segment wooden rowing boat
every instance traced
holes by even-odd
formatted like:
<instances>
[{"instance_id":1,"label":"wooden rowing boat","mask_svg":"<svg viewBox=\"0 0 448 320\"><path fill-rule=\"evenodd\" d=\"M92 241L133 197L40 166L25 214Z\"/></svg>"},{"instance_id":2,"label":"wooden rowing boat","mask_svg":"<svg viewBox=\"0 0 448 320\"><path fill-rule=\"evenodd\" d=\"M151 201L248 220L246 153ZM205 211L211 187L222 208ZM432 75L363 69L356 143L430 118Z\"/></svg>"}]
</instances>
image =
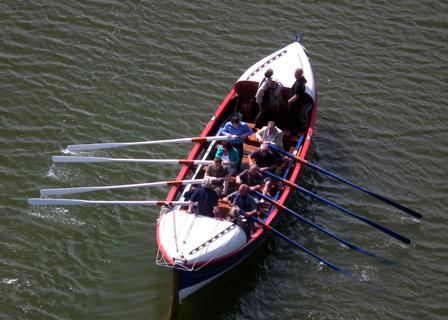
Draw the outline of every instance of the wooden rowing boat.
<instances>
[{"instance_id":1,"label":"wooden rowing boat","mask_svg":"<svg viewBox=\"0 0 448 320\"><path fill-rule=\"evenodd\" d=\"M269 234L265 228L259 228L249 237L240 226L232 222L188 213L185 207L162 208L157 225L157 240L159 251L156 264L172 269L174 281L174 301L180 303L188 296L237 265L250 255L265 239ZM261 129L254 125L254 108L257 107L253 101L260 82L262 81L266 70L271 68L274 72L274 76L284 87L282 94L288 100L290 89L295 81L294 70L301 67L306 80L307 106L306 120L308 123L306 129L292 128L282 123L282 119L288 119L288 109L278 110L275 114L277 125L284 130L284 149L304 159L308 151L315 124L317 108L317 98L316 87L308 53L302 45L299 38L296 41L262 59L245 71L225 98L202 132L201 137L218 135L229 118L236 110L245 122L255 130ZM188 157L189 160L209 160L213 159L217 141L195 144ZM204 166L184 166L180 170L176 180L197 179L204 175ZM301 164L292 164L283 168L282 177L293 182L297 180L301 170ZM184 200L184 196L191 186L175 186L168 193L166 201ZM276 208L272 207L267 209L263 221L268 226L274 225L280 217ZM280 187L274 197L280 205L286 201L290 193L290 187ZM259 146L253 136L247 138L244 144L245 153L255 150ZM220 203L220 210L229 210L225 203ZM243 159L243 166L247 164L246 155Z\"/></svg>"}]
</instances>

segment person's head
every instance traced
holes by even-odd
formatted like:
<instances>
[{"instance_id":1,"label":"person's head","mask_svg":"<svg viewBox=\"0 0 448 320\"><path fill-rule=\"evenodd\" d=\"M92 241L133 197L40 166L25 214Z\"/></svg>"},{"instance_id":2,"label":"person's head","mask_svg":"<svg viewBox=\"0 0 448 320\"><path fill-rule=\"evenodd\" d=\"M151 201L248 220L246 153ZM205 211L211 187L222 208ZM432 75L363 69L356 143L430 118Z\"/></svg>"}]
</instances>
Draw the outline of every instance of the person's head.
<instances>
[{"instance_id":1,"label":"person's head","mask_svg":"<svg viewBox=\"0 0 448 320\"><path fill-rule=\"evenodd\" d=\"M208 188L212 188L212 181L210 177L205 177L203 178L202 187L206 189Z\"/></svg>"},{"instance_id":2,"label":"person's head","mask_svg":"<svg viewBox=\"0 0 448 320\"><path fill-rule=\"evenodd\" d=\"M276 88L278 85L278 81L274 79L272 81L271 79L270 87L272 88Z\"/></svg>"},{"instance_id":3,"label":"person's head","mask_svg":"<svg viewBox=\"0 0 448 320\"><path fill-rule=\"evenodd\" d=\"M227 141L223 141L222 144L223 149L228 152L232 150L233 147L231 142Z\"/></svg>"},{"instance_id":4,"label":"person's head","mask_svg":"<svg viewBox=\"0 0 448 320\"><path fill-rule=\"evenodd\" d=\"M260 146L260 150L263 154L264 153L268 152L268 145L266 143L262 143Z\"/></svg>"},{"instance_id":5,"label":"person's head","mask_svg":"<svg viewBox=\"0 0 448 320\"><path fill-rule=\"evenodd\" d=\"M249 173L253 175L255 175L258 171L258 166L255 164L251 164L249 168Z\"/></svg>"},{"instance_id":6,"label":"person's head","mask_svg":"<svg viewBox=\"0 0 448 320\"><path fill-rule=\"evenodd\" d=\"M303 75L303 70L301 68L297 68L295 71L295 77L296 79L300 79Z\"/></svg>"},{"instance_id":7,"label":"person's head","mask_svg":"<svg viewBox=\"0 0 448 320\"><path fill-rule=\"evenodd\" d=\"M245 196L247 196L248 195L249 187L247 184L241 184L239 188L239 191L240 195Z\"/></svg>"},{"instance_id":8,"label":"person's head","mask_svg":"<svg viewBox=\"0 0 448 320\"><path fill-rule=\"evenodd\" d=\"M273 130L276 126L274 121L268 121L267 126L269 130Z\"/></svg>"},{"instance_id":9,"label":"person's head","mask_svg":"<svg viewBox=\"0 0 448 320\"><path fill-rule=\"evenodd\" d=\"M222 159L218 157L215 157L214 160L214 165L219 168L222 164Z\"/></svg>"},{"instance_id":10,"label":"person's head","mask_svg":"<svg viewBox=\"0 0 448 320\"><path fill-rule=\"evenodd\" d=\"M273 73L273 70L269 68L269 69L266 70L265 75L264 73L265 78L269 78L272 77Z\"/></svg>"},{"instance_id":11,"label":"person's head","mask_svg":"<svg viewBox=\"0 0 448 320\"><path fill-rule=\"evenodd\" d=\"M234 115L230 118L232 119L230 120L232 125L237 128L240 126L240 120L238 116L239 115Z\"/></svg>"}]
</instances>

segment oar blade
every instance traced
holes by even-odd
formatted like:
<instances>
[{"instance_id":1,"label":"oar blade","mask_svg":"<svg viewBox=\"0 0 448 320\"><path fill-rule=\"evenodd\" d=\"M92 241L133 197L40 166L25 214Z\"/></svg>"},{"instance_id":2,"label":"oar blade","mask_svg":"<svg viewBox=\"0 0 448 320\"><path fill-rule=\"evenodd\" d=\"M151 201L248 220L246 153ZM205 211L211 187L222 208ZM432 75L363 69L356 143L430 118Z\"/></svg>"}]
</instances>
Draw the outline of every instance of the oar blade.
<instances>
[{"instance_id":1,"label":"oar blade","mask_svg":"<svg viewBox=\"0 0 448 320\"><path fill-rule=\"evenodd\" d=\"M94 157L74 156L52 156L52 161L55 163L96 163L113 162L113 159L100 157Z\"/></svg>"},{"instance_id":2,"label":"oar blade","mask_svg":"<svg viewBox=\"0 0 448 320\"><path fill-rule=\"evenodd\" d=\"M149 187L172 186L194 184L199 184L203 182L203 179L193 179L191 180L165 181L145 183L133 184L119 185L103 186L81 187L61 188L57 188L41 189L40 192L41 196L47 196L58 195L83 193L108 190L138 188Z\"/></svg>"},{"instance_id":3,"label":"oar blade","mask_svg":"<svg viewBox=\"0 0 448 320\"><path fill-rule=\"evenodd\" d=\"M234 137L220 136L211 136L207 137L202 137L182 138L162 140L145 141L135 142L98 143L88 144L80 144L68 145L67 148L68 152L86 151L105 149L137 146L159 144L168 144L196 142L197 143L213 141L227 141L232 139Z\"/></svg>"},{"instance_id":4,"label":"oar blade","mask_svg":"<svg viewBox=\"0 0 448 320\"><path fill-rule=\"evenodd\" d=\"M415 218L422 219L422 215L418 212L412 209L398 203L386 197L370 191L368 193L374 197L385 202L394 207L401 210L406 213L415 217Z\"/></svg>"},{"instance_id":5,"label":"oar blade","mask_svg":"<svg viewBox=\"0 0 448 320\"><path fill-rule=\"evenodd\" d=\"M87 156L52 156L52 161L55 163L136 163L159 164L171 164L194 165L208 165L213 163L213 160L199 160L177 159L142 159L120 158L91 157Z\"/></svg>"},{"instance_id":6,"label":"oar blade","mask_svg":"<svg viewBox=\"0 0 448 320\"><path fill-rule=\"evenodd\" d=\"M96 150L113 148L117 148L126 146L130 145L127 143L98 143L94 144L84 144L68 145L66 148L69 152L86 151Z\"/></svg>"},{"instance_id":7,"label":"oar blade","mask_svg":"<svg viewBox=\"0 0 448 320\"><path fill-rule=\"evenodd\" d=\"M60 195L70 194L85 193L89 192L98 191L98 189L94 187L75 187L71 188L53 188L41 189L39 194L43 197L47 196Z\"/></svg>"},{"instance_id":8,"label":"oar blade","mask_svg":"<svg viewBox=\"0 0 448 320\"><path fill-rule=\"evenodd\" d=\"M409 244L412 242L407 238L385 227L378 224L371 220L349 210L339 205L316 194L292 182L274 174L268 171L263 172L269 176L275 179L284 183L290 187L295 189L311 197L327 204L350 216L359 220L371 226L376 229L381 231L398 240L404 243Z\"/></svg>"},{"instance_id":9,"label":"oar blade","mask_svg":"<svg viewBox=\"0 0 448 320\"><path fill-rule=\"evenodd\" d=\"M325 265L338 272L348 276L352 276L350 272L342 268L337 266L332 263L327 261L319 256L311 250L305 247L299 243L294 240L291 239L279 231L272 227L266 224L259 219L256 218L252 216L246 215L246 217L252 220L260 225L266 229L272 232L277 236L281 238L294 246L300 249L304 252L313 257Z\"/></svg>"},{"instance_id":10,"label":"oar blade","mask_svg":"<svg viewBox=\"0 0 448 320\"><path fill-rule=\"evenodd\" d=\"M416 211L386 197L374 192L368 190L358 185L323 168L315 164L311 163L304 159L298 157L292 154L280 149L273 145L269 145L269 148L299 162L304 164L311 168L316 170L338 180L351 186L376 198L396 208L401 210L406 213L420 219L422 218L422 215Z\"/></svg>"},{"instance_id":11,"label":"oar blade","mask_svg":"<svg viewBox=\"0 0 448 320\"><path fill-rule=\"evenodd\" d=\"M343 239L335 234L329 230L316 224L294 211L290 209L279 203L273 199L257 191L255 193L261 198L269 202L282 211L280 212L285 212L291 216L304 223L311 226L325 234L330 237L342 243L350 249L361 253L369 256L384 260L384 258L379 256L364 249L348 241Z\"/></svg>"},{"instance_id":12,"label":"oar blade","mask_svg":"<svg viewBox=\"0 0 448 320\"><path fill-rule=\"evenodd\" d=\"M71 199L60 199L38 198L28 198L28 204L34 206L75 206L98 205L114 205L137 206L154 206L173 205L187 206L190 203L186 201L155 201L149 200L145 201L123 200L93 200Z\"/></svg>"}]
</instances>

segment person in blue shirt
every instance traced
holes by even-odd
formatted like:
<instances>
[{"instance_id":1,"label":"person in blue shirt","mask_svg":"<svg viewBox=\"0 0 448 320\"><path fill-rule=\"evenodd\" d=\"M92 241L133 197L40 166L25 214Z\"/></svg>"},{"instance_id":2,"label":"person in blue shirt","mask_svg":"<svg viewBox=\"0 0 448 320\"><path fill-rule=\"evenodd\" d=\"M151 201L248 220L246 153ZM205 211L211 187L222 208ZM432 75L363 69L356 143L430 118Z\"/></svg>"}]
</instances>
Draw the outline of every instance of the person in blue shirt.
<instances>
[{"instance_id":1,"label":"person in blue shirt","mask_svg":"<svg viewBox=\"0 0 448 320\"><path fill-rule=\"evenodd\" d=\"M220 159L221 159L223 165L227 170L230 175L231 175L236 171L240 164L239 154L237 150L230 142L226 141L224 141L219 147L217 151L215 156Z\"/></svg>"},{"instance_id":2,"label":"person in blue shirt","mask_svg":"<svg viewBox=\"0 0 448 320\"><path fill-rule=\"evenodd\" d=\"M221 133L223 135L230 136L235 135L239 137L231 141L233 145L238 151L239 155L239 163L237 168L239 171L241 162L244 152L243 143L246 137L247 137L253 133L253 130L245 122L241 122L237 114L232 116L230 121L226 123Z\"/></svg>"}]
</instances>

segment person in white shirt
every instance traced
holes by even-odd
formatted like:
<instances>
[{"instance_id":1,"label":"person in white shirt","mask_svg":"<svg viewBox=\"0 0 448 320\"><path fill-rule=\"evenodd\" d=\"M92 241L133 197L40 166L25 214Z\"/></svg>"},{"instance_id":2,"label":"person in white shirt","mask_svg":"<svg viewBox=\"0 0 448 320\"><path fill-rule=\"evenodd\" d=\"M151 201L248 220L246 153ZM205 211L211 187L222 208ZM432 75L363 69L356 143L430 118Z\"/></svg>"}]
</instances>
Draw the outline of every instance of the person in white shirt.
<instances>
[{"instance_id":1,"label":"person in white shirt","mask_svg":"<svg viewBox=\"0 0 448 320\"><path fill-rule=\"evenodd\" d=\"M256 93L255 98L256 101L258 105L261 105L263 100L264 92L270 88L272 79L273 71L272 69L267 69L264 75L264 79L261 82Z\"/></svg>"},{"instance_id":2,"label":"person in white shirt","mask_svg":"<svg viewBox=\"0 0 448 320\"><path fill-rule=\"evenodd\" d=\"M283 150L283 134L282 130L277 127L276 126L274 121L268 121L268 124L258 131L257 131L256 135L256 139L262 144L271 144L282 150Z\"/></svg>"}]
</instances>

